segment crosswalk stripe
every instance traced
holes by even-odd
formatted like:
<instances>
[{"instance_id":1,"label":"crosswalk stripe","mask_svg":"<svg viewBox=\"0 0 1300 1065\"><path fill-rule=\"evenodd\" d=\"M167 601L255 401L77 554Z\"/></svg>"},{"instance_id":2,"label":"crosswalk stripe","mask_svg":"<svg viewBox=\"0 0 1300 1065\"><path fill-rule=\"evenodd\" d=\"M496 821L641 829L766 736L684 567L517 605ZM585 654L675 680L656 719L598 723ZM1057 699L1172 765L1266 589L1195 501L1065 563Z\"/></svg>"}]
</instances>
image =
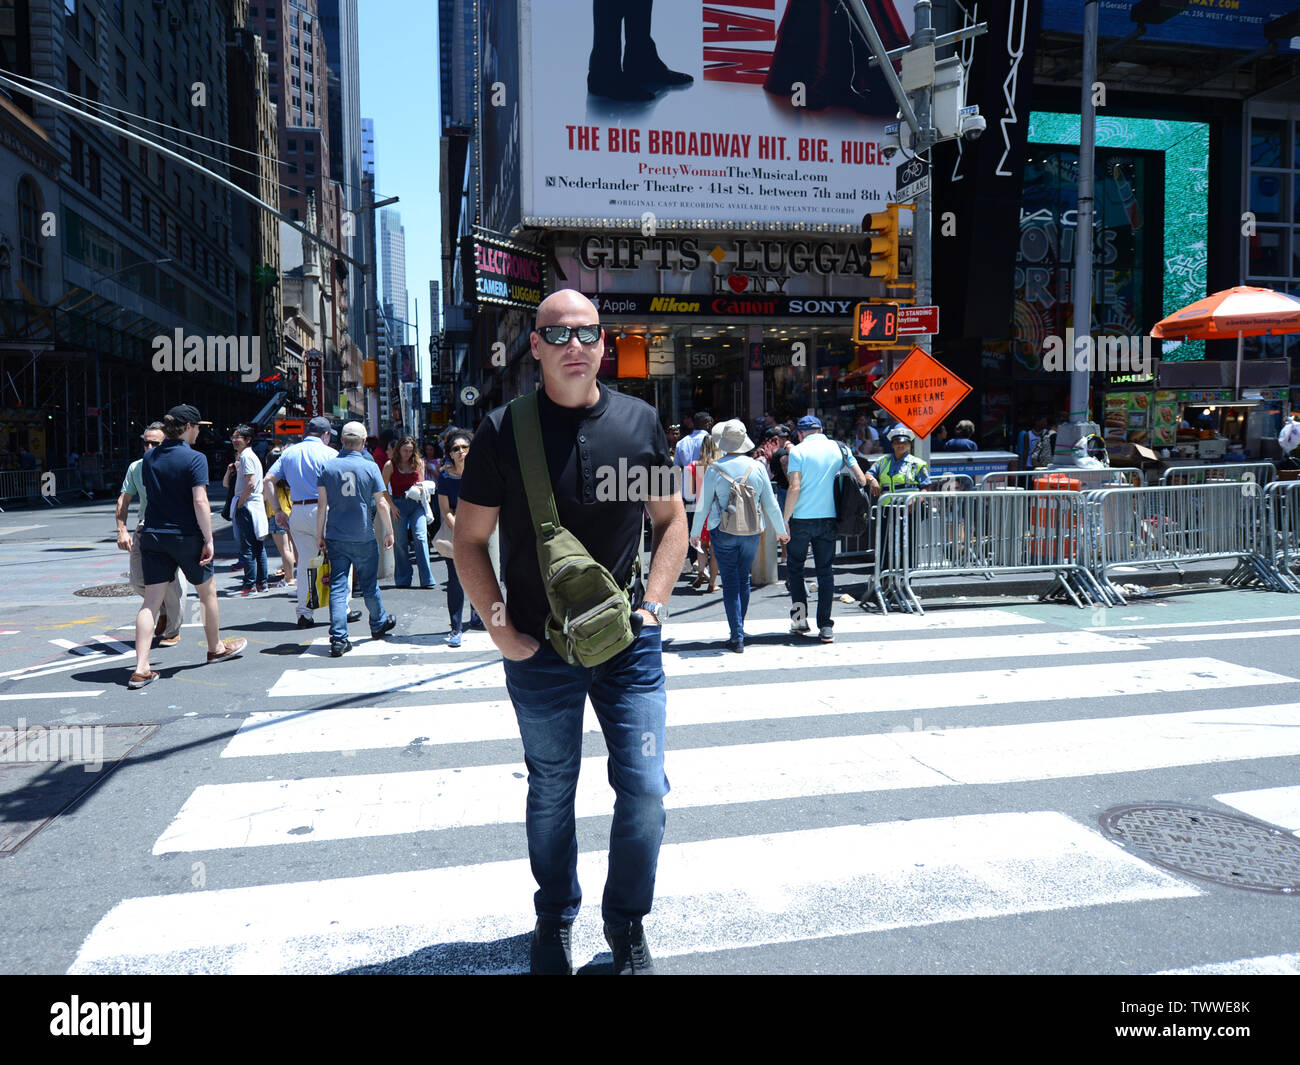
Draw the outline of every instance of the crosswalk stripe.
<instances>
[{"instance_id":1,"label":"crosswalk stripe","mask_svg":"<svg viewBox=\"0 0 1300 1065\"><path fill-rule=\"evenodd\" d=\"M93 697L102 694L104 690L94 690L63 691L31 693L13 693L0 695L0 701L39 700L47 700L89 697Z\"/></svg>"},{"instance_id":2,"label":"crosswalk stripe","mask_svg":"<svg viewBox=\"0 0 1300 1065\"><path fill-rule=\"evenodd\" d=\"M1256 640L1266 638L1288 637L1300 635L1300 628L1290 628L1286 629L1271 629L1243 631L1233 630L1218 631L1208 634L1195 633L1166 636L1142 636L1143 641L1152 644L1159 644L1189 642L1201 642L1246 639Z\"/></svg>"},{"instance_id":3,"label":"crosswalk stripe","mask_svg":"<svg viewBox=\"0 0 1300 1065\"><path fill-rule=\"evenodd\" d=\"M1142 862L1059 812L1028 812L965 816L816 829L664 845L660 857L654 914L647 927L656 956L690 954L1023 913L1199 896L1199 890ZM516 971L528 963L522 938L533 926L527 902L534 888L526 859L449 868L128 899L114 907L91 932L70 969L70 973L282 972L336 970L434 952L435 968L483 970L483 954L504 949L503 970ZM578 965L607 951L592 908L574 925L573 950ZM606 857L602 851L580 854L579 875L592 894L604 880ZM513 950L500 944L520 936Z\"/></svg>"},{"instance_id":4,"label":"crosswalk stripe","mask_svg":"<svg viewBox=\"0 0 1300 1065\"><path fill-rule=\"evenodd\" d=\"M1118 621L1106 625L1085 627L1085 631L1141 630L1175 628L1201 628L1228 625L1233 626L1267 624L1294 621L1300 621L1300 614L1272 617L1240 618L1206 621L1155 622L1151 623L1135 624Z\"/></svg>"},{"instance_id":5,"label":"crosswalk stripe","mask_svg":"<svg viewBox=\"0 0 1300 1065\"><path fill-rule=\"evenodd\" d=\"M1244 791L1214 795L1216 800L1241 811L1254 818L1282 827L1300 836L1300 785Z\"/></svg>"},{"instance_id":6,"label":"crosswalk stripe","mask_svg":"<svg viewBox=\"0 0 1300 1065\"><path fill-rule=\"evenodd\" d=\"M1062 665L945 674L943 685L935 685L930 674L891 674L872 677L869 693L863 693L860 679L795 681L763 685L761 701L754 699L752 689L726 686L668 690L668 723L673 726L846 714L928 710L945 707L1074 700L1086 692L1089 697L1135 696L1295 682L1290 677L1205 657L1133 663L1121 673L1112 664ZM508 699L405 706L326 708L308 711L269 711L250 714L222 753L223 758L402 747L414 744L445 744L517 739L518 731L513 707ZM600 730L589 704L584 727L588 733Z\"/></svg>"},{"instance_id":7,"label":"crosswalk stripe","mask_svg":"<svg viewBox=\"0 0 1300 1065\"><path fill-rule=\"evenodd\" d=\"M1291 953L1248 958L1222 962L1208 963L1185 968L1162 970L1152 975L1300 975L1300 953Z\"/></svg>"},{"instance_id":8,"label":"crosswalk stripe","mask_svg":"<svg viewBox=\"0 0 1300 1065\"><path fill-rule=\"evenodd\" d=\"M836 635L885 632L961 630L1003 627L1042 626L1040 619L995 609L973 609L965 611L953 610L916 615L894 613L886 616L858 612L835 618ZM355 641L351 655L439 654L463 654L477 650L491 650L493 646L486 633L474 630L463 633L463 645L459 652L446 646L443 633L414 636L403 635L381 641L369 640ZM724 640L728 634L725 620L710 622L672 622L664 633L665 638L680 643ZM782 619L746 620L745 628L750 637L788 634L789 622ZM329 652L329 636L315 638L301 657L316 657Z\"/></svg>"},{"instance_id":9,"label":"crosswalk stripe","mask_svg":"<svg viewBox=\"0 0 1300 1065\"><path fill-rule=\"evenodd\" d=\"M665 805L674 809L748 803L812 796L1055 779L1300 754L1300 703L1282 705L951 729L941 731L875 734L669 750L666 767L672 788ZM437 770L209 785L198 787L154 845L153 854L388 835L522 821L528 782L516 763ZM602 756L584 758L576 796L576 817L608 815L612 804Z\"/></svg>"},{"instance_id":10,"label":"crosswalk stripe","mask_svg":"<svg viewBox=\"0 0 1300 1065\"><path fill-rule=\"evenodd\" d=\"M1135 652L1147 649L1143 641L1108 637L1096 632L1070 632L891 640L880 643L848 641L823 646L815 640L790 637L798 643L754 646L754 654L735 655L719 648L677 651L668 649L662 660L667 677L692 676L721 664L729 674L813 666L826 667L854 666L877 673L883 660L892 668L909 663L977 661L1031 657L1049 660L1062 655ZM330 667L285 671L268 692L273 697L368 694L395 691L420 693L502 687L505 683L500 657L484 659L451 659L444 663L395 664L378 673L375 667Z\"/></svg>"}]
</instances>

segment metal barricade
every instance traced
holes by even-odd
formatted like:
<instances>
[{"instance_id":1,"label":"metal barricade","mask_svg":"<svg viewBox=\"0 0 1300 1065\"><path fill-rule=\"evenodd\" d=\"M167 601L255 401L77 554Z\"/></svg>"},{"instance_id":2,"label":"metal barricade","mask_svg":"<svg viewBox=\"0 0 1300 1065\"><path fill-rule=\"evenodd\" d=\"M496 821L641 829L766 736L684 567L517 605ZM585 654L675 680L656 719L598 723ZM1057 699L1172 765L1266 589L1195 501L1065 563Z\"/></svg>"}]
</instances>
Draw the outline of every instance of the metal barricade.
<instances>
[{"instance_id":1,"label":"metal barricade","mask_svg":"<svg viewBox=\"0 0 1300 1065\"><path fill-rule=\"evenodd\" d=\"M1052 573L1057 579L1042 598L1064 597L1079 607L1109 602L1105 591L1096 581L1086 564L1088 557L1082 493L1039 491L972 491L895 495L880 507L876 530L876 557L863 602L871 598L887 614L890 605L907 612L924 613L911 584L926 577Z\"/></svg>"},{"instance_id":2,"label":"metal barricade","mask_svg":"<svg viewBox=\"0 0 1300 1065\"><path fill-rule=\"evenodd\" d=\"M32 504L42 499L41 488L41 470L2 470L0 474L0 502L23 503ZM0 505L0 513L5 512Z\"/></svg>"},{"instance_id":3,"label":"metal barricade","mask_svg":"<svg viewBox=\"0 0 1300 1065\"><path fill-rule=\"evenodd\" d=\"M1273 482L1265 489L1265 556L1275 577L1288 591L1300 593L1300 575L1296 572L1300 564L1300 481Z\"/></svg>"},{"instance_id":4,"label":"metal barricade","mask_svg":"<svg viewBox=\"0 0 1300 1065\"><path fill-rule=\"evenodd\" d=\"M1093 469L1055 466L1032 470L988 472L980 477L979 490L994 490L1010 488L1033 488L1035 479L1055 474L1063 474L1080 481L1083 490L1095 489L1110 485L1140 487L1144 483L1142 470L1136 468L1108 467Z\"/></svg>"},{"instance_id":5,"label":"metal barricade","mask_svg":"<svg viewBox=\"0 0 1300 1065\"><path fill-rule=\"evenodd\" d=\"M849 559L868 558L874 553L875 527L878 522L878 504L873 504L871 521L866 532L858 536L839 537L836 559ZM972 491L975 485L973 477L967 474L955 473L944 473L932 477L927 491L956 492Z\"/></svg>"},{"instance_id":6,"label":"metal barricade","mask_svg":"<svg viewBox=\"0 0 1300 1065\"><path fill-rule=\"evenodd\" d=\"M1227 580L1234 584L1257 583L1272 590L1287 591L1285 583L1274 572L1264 553L1264 491L1253 481L1103 490L1085 493L1084 535L1089 570L1113 606L1127 604L1121 591L1109 581L1109 571L1118 566L1141 567L1236 558L1239 564Z\"/></svg>"},{"instance_id":7,"label":"metal barricade","mask_svg":"<svg viewBox=\"0 0 1300 1065\"><path fill-rule=\"evenodd\" d=\"M1197 485L1210 483L1252 481L1264 486L1276 480L1277 470L1272 462L1240 463L1229 463L1170 467L1163 472L1159 482L1161 486Z\"/></svg>"}]
</instances>

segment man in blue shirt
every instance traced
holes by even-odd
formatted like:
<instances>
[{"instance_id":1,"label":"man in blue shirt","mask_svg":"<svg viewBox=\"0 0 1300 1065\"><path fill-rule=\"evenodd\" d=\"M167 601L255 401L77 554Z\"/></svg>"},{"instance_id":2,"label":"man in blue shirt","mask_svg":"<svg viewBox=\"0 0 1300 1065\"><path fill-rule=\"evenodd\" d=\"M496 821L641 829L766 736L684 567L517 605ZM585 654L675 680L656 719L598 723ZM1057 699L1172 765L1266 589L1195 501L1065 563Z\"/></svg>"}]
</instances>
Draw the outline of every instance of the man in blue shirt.
<instances>
[{"instance_id":1,"label":"man in blue shirt","mask_svg":"<svg viewBox=\"0 0 1300 1065\"><path fill-rule=\"evenodd\" d=\"M373 530L374 516L379 515L386 551L395 543L380 467L362 454L366 439L365 427L357 422L347 422L342 429L343 452L325 464L317 479L318 502L316 520L316 537L331 564L330 599L330 648L332 657L339 657L352 648L348 638L347 594L351 567L356 567L358 583L368 611L372 638L381 638L395 627L397 619L385 612L377 581L379 557Z\"/></svg>"},{"instance_id":2,"label":"man in blue shirt","mask_svg":"<svg viewBox=\"0 0 1300 1065\"><path fill-rule=\"evenodd\" d=\"M268 471L264 481L264 495L271 503L275 521L279 527L290 531L296 555L297 623L299 628L311 627L315 622L313 613L307 606L308 582L307 565L319 550L317 538L318 478L325 465L336 457L336 453L329 445L332 429L329 419L315 416L307 425L307 434L301 442L286 448ZM280 480L288 484L291 509L287 514L281 509L274 485ZM346 615L348 621L360 620L361 612L357 610Z\"/></svg>"},{"instance_id":3,"label":"man in blue shirt","mask_svg":"<svg viewBox=\"0 0 1300 1065\"><path fill-rule=\"evenodd\" d=\"M116 507L117 546L122 550L130 552L129 581L133 590L143 598L145 591L139 540L139 532L146 516L148 499L141 480L142 458L130 464L124 477ZM168 584L154 633L155 637L160 637L159 646L170 647L179 643L183 614L182 604L185 592L183 578L179 575ZM164 442L163 422L153 422L143 432L142 439L146 453ZM136 536L132 536L126 526L130 500L138 497L139 502Z\"/></svg>"},{"instance_id":4,"label":"man in blue shirt","mask_svg":"<svg viewBox=\"0 0 1300 1065\"><path fill-rule=\"evenodd\" d=\"M168 412L163 421L164 443L145 454L140 481L149 503L139 534L145 595L136 623L136 668L127 685L136 690L155 680L159 674L150 670L149 655L156 614L178 567L193 585L201 603L209 663L238 656L247 644L245 639L221 640L219 634L219 611L212 562L214 554L210 505L207 494L208 472L206 456L192 448L200 429L200 413L192 405L179 405Z\"/></svg>"},{"instance_id":5,"label":"man in blue shirt","mask_svg":"<svg viewBox=\"0 0 1300 1065\"><path fill-rule=\"evenodd\" d=\"M792 599L791 634L805 634L811 630L807 620L807 592L804 580L804 566L809 546L813 552L818 593L817 620L820 640L824 643L833 643L833 623L831 615L834 592L833 564L836 539L836 514L834 496L834 480L841 467L847 467L860 486L866 483L865 477L848 450L825 436L821 421L813 415L805 415L797 423L800 444L790 449L787 464L789 486L784 505L784 516L790 535L787 551L787 585Z\"/></svg>"}]
</instances>

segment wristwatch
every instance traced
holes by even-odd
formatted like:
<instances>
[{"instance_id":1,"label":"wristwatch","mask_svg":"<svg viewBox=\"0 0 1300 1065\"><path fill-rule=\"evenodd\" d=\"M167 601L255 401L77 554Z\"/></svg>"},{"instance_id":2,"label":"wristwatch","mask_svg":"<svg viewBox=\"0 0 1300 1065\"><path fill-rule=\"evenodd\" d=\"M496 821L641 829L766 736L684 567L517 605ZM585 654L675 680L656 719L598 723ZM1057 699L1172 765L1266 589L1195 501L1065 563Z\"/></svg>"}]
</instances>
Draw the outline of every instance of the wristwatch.
<instances>
[{"instance_id":1,"label":"wristwatch","mask_svg":"<svg viewBox=\"0 0 1300 1065\"><path fill-rule=\"evenodd\" d=\"M644 609L654 616L661 626L668 620L669 614L668 607L664 604L648 601L643 601L639 609Z\"/></svg>"}]
</instances>

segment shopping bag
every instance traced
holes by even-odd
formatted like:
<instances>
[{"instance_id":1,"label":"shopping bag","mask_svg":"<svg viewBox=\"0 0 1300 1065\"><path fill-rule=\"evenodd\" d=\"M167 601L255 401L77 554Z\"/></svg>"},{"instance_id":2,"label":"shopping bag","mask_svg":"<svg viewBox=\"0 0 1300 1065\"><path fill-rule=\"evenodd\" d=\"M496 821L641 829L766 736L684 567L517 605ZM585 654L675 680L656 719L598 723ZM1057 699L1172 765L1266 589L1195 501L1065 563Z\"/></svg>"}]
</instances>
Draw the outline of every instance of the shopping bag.
<instances>
[{"instance_id":1,"label":"shopping bag","mask_svg":"<svg viewBox=\"0 0 1300 1065\"><path fill-rule=\"evenodd\" d=\"M330 593L331 565L329 560L317 555L308 562L308 580L307 605L308 609L328 608Z\"/></svg>"}]
</instances>

